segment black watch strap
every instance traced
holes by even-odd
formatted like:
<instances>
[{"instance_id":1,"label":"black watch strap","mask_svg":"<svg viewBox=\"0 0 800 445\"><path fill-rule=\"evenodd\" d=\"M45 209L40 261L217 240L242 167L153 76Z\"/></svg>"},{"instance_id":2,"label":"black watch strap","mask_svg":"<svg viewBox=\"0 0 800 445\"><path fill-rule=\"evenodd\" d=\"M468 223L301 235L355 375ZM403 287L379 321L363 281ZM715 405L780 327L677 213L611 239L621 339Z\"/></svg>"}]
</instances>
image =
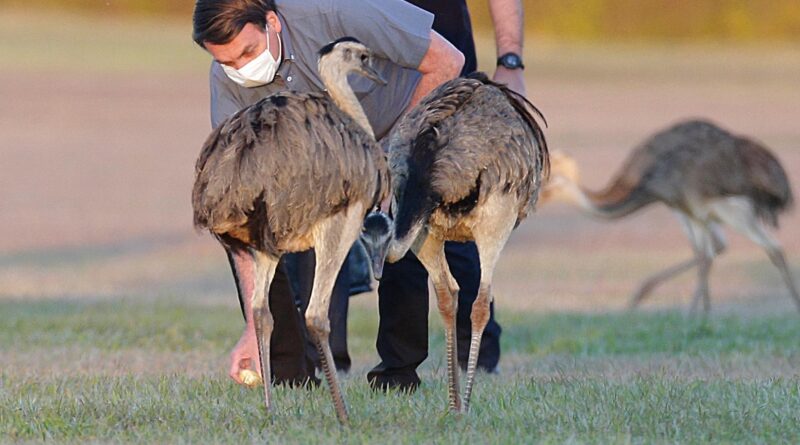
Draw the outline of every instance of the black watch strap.
<instances>
[{"instance_id":1,"label":"black watch strap","mask_svg":"<svg viewBox=\"0 0 800 445\"><path fill-rule=\"evenodd\" d=\"M509 52L502 55L497 59L497 66L503 66L509 69L524 69L521 56L513 52Z\"/></svg>"}]
</instances>

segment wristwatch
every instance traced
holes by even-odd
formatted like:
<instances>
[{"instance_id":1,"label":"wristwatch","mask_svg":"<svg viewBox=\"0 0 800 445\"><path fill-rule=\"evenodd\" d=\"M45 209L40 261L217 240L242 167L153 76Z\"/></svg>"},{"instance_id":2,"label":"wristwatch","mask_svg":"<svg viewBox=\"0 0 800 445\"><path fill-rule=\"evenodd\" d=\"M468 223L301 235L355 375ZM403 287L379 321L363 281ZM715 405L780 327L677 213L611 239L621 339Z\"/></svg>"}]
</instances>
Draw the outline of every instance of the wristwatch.
<instances>
[{"instance_id":1,"label":"wristwatch","mask_svg":"<svg viewBox=\"0 0 800 445\"><path fill-rule=\"evenodd\" d=\"M518 54L511 52L501 55L497 60L497 65L502 66L509 69L525 69L521 58Z\"/></svg>"}]
</instances>

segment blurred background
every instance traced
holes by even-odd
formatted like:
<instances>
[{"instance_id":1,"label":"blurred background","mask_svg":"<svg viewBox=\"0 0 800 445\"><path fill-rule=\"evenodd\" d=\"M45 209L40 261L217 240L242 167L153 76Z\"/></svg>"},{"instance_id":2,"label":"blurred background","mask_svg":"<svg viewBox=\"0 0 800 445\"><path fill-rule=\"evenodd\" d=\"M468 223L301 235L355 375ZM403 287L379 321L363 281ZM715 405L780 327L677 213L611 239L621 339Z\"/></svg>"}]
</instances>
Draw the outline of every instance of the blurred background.
<instances>
[{"instance_id":1,"label":"blurred background","mask_svg":"<svg viewBox=\"0 0 800 445\"><path fill-rule=\"evenodd\" d=\"M225 256L210 236L192 230L190 194L195 159L209 130L207 73L210 57L191 41L191 1L119 0L6 0L0 3L0 236L0 300L51 299L169 301L238 307ZM573 153L584 170L583 180L589 188L599 188L611 177L632 147L655 131L686 117L707 117L727 128L763 141L784 163L799 197L800 131L800 3L795 0L526 0L525 60L529 97L548 116L550 146ZM552 205L531 216L514 234L499 264L495 288L501 322L504 310L616 312L645 276L692 255L678 222L665 208L652 208L616 223L592 221L565 205ZM716 263L711 282L713 310L744 313L782 312L792 306L780 278L762 252L738 235L730 234L731 249ZM496 55L486 0L470 0L482 69L492 71ZM644 308L686 308L694 285L692 273L659 289ZM786 217L778 234L795 273L800 275L800 217L794 212ZM355 306L375 307L374 295L353 299Z\"/></svg>"},{"instance_id":2,"label":"blurred background","mask_svg":"<svg viewBox=\"0 0 800 445\"><path fill-rule=\"evenodd\" d=\"M556 39L583 40L655 40L688 41L730 39L737 41L796 41L800 32L800 3L789 0L527 0L522 1L528 17L526 27L529 34ZM154 0L40 0L36 1L4 0L5 7L84 13L103 16L165 18L186 22L195 3L191 0L176 0L169 2ZM487 0L468 0L476 30L486 32L491 29L491 19L487 12Z\"/></svg>"}]
</instances>

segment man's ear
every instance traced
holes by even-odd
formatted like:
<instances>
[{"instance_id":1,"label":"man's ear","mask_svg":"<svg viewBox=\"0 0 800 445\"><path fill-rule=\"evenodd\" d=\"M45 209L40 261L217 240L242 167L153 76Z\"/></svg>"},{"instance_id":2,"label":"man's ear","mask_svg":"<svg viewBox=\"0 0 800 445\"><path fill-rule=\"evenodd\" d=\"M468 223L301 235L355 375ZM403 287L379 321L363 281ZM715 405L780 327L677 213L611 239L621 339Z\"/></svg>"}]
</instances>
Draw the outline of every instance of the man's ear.
<instances>
[{"instance_id":1,"label":"man's ear","mask_svg":"<svg viewBox=\"0 0 800 445\"><path fill-rule=\"evenodd\" d=\"M270 29L276 32L280 32L282 28L281 23L277 15L274 11L268 11L266 15L266 19Z\"/></svg>"}]
</instances>

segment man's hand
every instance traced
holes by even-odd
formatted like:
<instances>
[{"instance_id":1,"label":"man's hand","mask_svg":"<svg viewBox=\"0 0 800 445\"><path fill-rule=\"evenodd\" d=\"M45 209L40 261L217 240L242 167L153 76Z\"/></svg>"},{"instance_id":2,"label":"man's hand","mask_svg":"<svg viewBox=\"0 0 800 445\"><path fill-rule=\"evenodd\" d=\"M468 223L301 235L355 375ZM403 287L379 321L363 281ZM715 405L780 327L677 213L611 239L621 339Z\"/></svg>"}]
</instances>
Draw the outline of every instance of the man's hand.
<instances>
[{"instance_id":1,"label":"man's hand","mask_svg":"<svg viewBox=\"0 0 800 445\"><path fill-rule=\"evenodd\" d=\"M239 340L230 355L230 366L229 375L237 384L244 385L239 376L241 370L254 368L253 370L261 376L259 356L254 326L248 324Z\"/></svg>"},{"instance_id":2,"label":"man's hand","mask_svg":"<svg viewBox=\"0 0 800 445\"><path fill-rule=\"evenodd\" d=\"M225 248L228 255L233 274L237 284L237 290L246 320L245 328L243 333L230 355L229 375L237 384L244 384L240 377L240 371L244 369L250 369L261 375L259 356L252 311L251 299L249 296L253 295L254 271L254 261L252 255L243 248L227 246Z\"/></svg>"},{"instance_id":3,"label":"man's hand","mask_svg":"<svg viewBox=\"0 0 800 445\"><path fill-rule=\"evenodd\" d=\"M523 96L526 96L526 89L524 75L524 71L521 69L509 69L503 66L498 66L494 74L493 79L496 82L506 84L512 90Z\"/></svg>"}]
</instances>

